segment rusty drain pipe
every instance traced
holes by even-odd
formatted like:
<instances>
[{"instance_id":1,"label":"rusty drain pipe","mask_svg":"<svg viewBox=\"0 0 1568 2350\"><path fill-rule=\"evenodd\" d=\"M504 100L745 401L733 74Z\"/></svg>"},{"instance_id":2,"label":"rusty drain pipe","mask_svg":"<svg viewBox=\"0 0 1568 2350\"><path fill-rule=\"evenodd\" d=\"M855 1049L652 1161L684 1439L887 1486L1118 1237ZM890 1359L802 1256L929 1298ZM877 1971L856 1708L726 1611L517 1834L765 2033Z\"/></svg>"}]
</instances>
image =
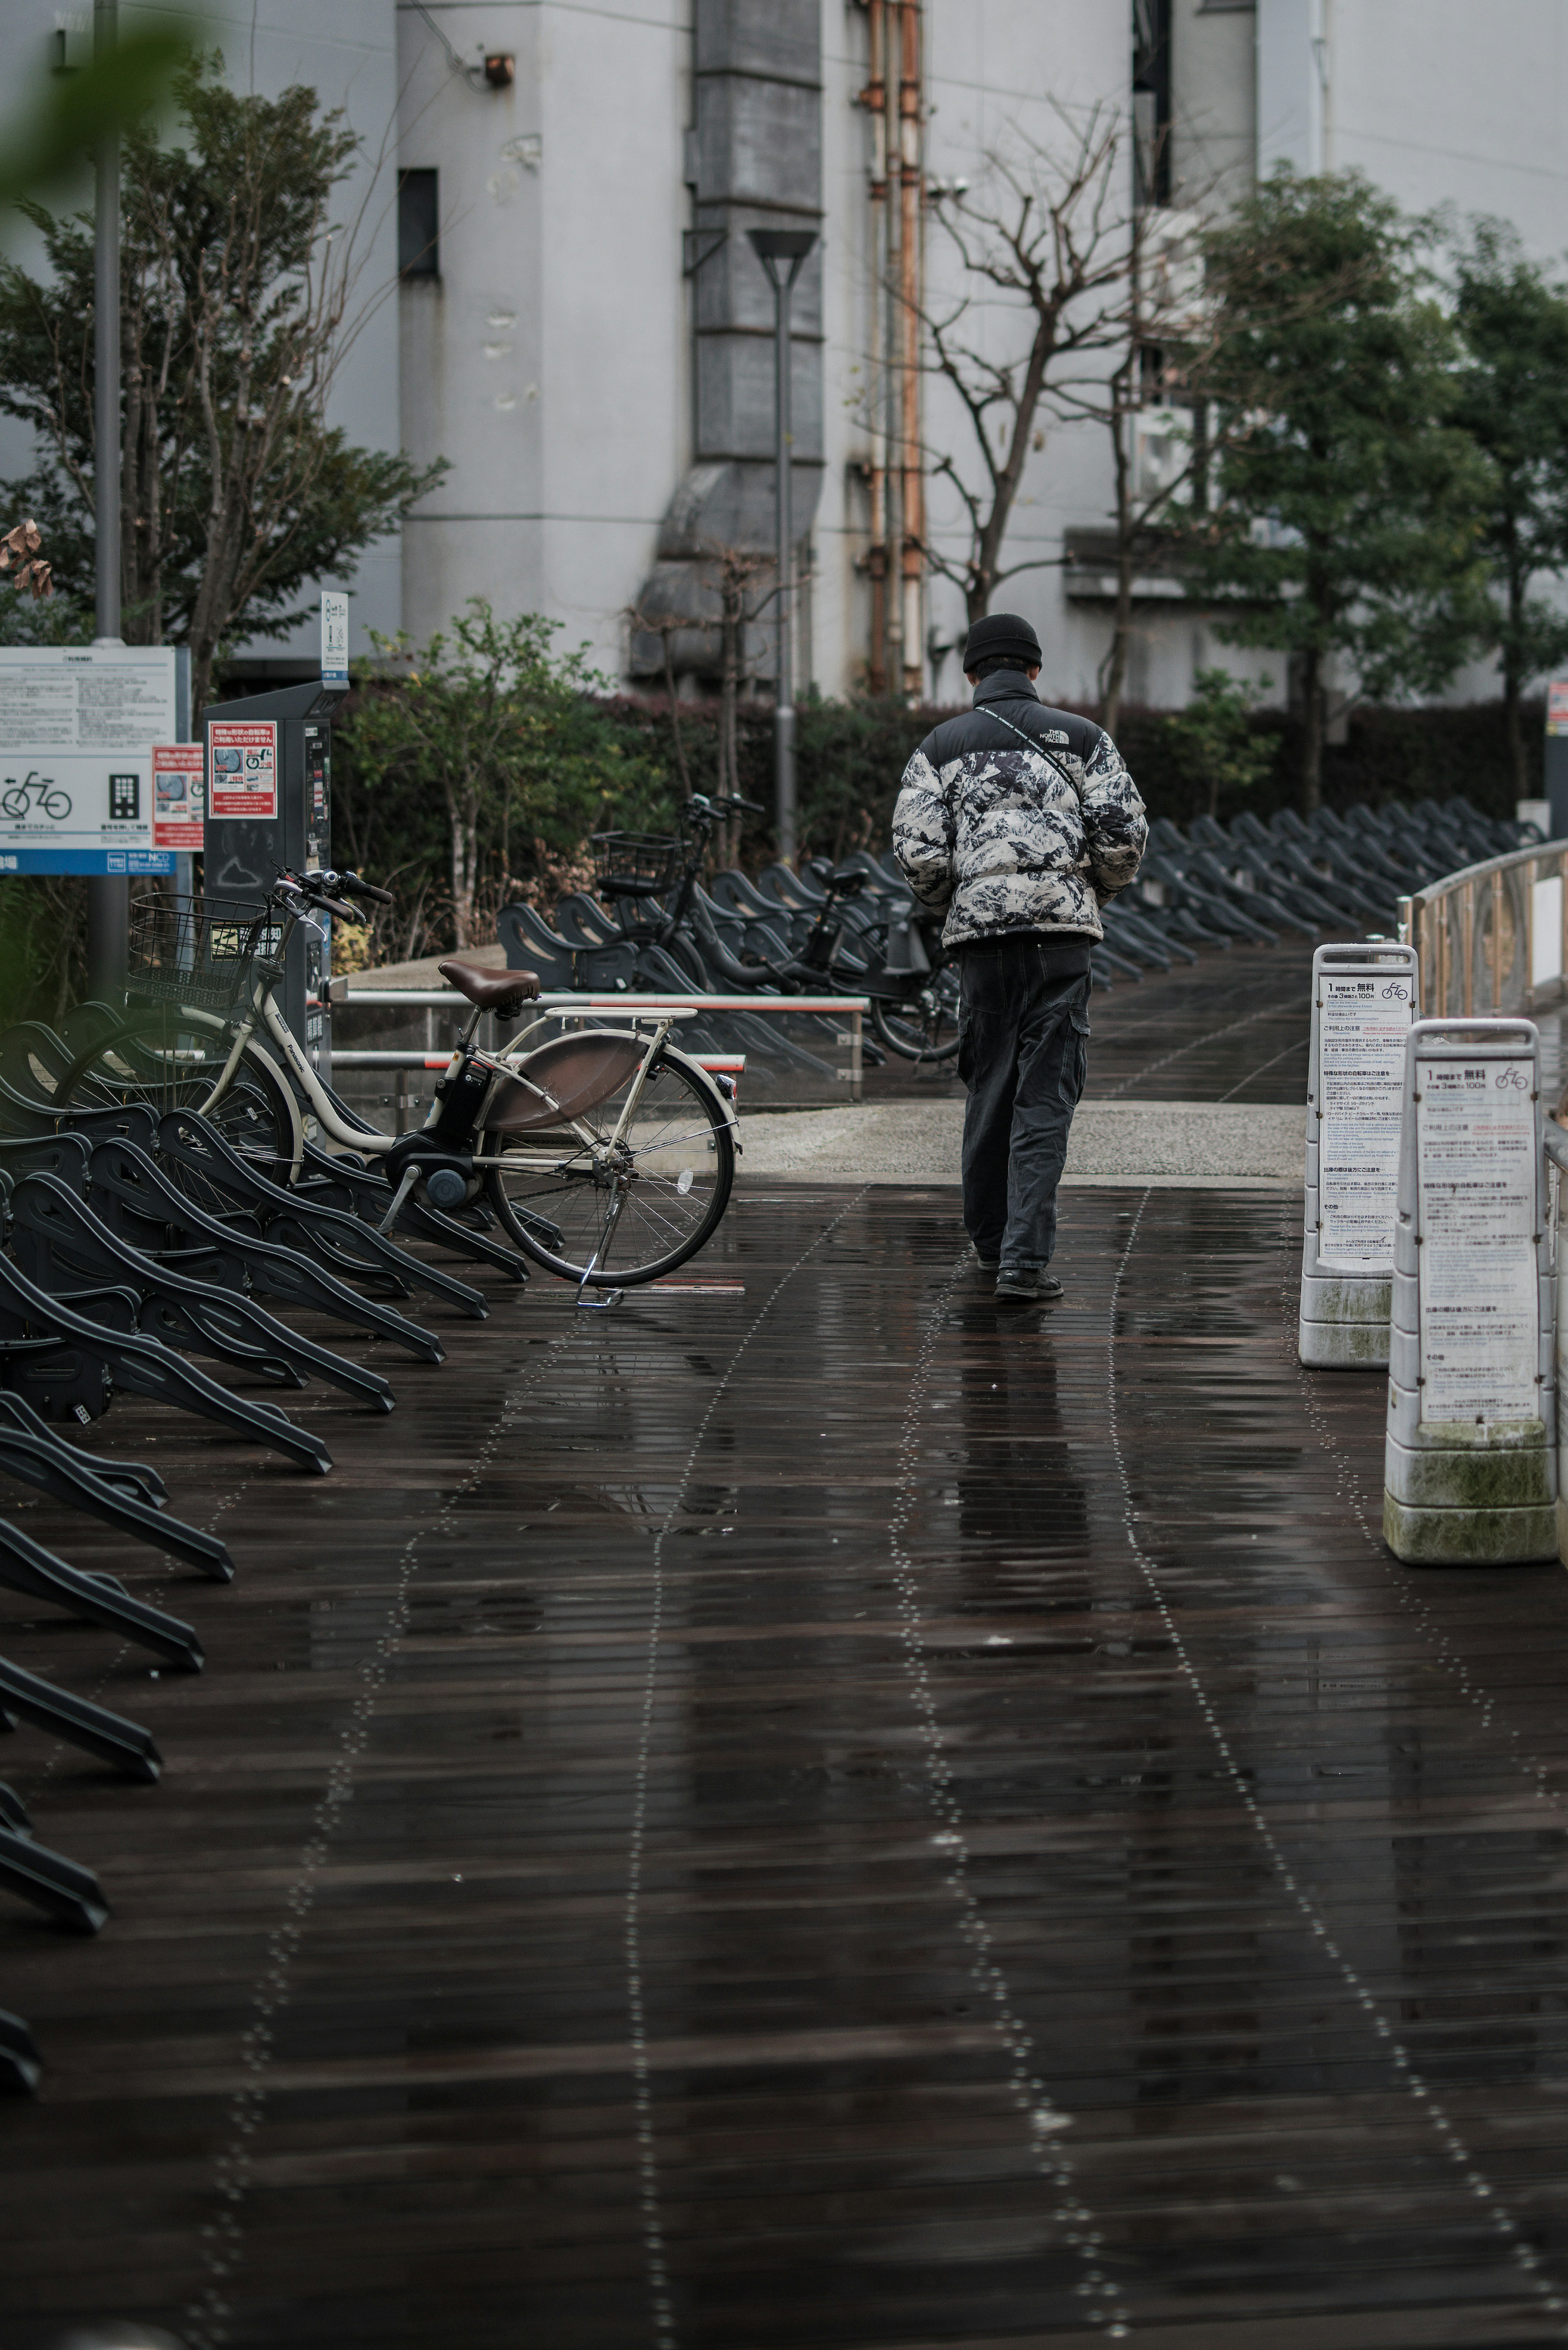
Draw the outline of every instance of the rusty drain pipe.
<instances>
[{"instance_id":1,"label":"rusty drain pipe","mask_svg":"<svg viewBox=\"0 0 1568 2350\"><path fill-rule=\"evenodd\" d=\"M886 637L888 559L887 499L888 438L882 360L885 348L884 306L888 297L884 286L888 162L888 143L886 46L886 0L864 0L868 18L869 73L858 100L869 114L871 133L870 197L870 343L872 355L871 442L869 463L870 538L866 565L871 593L870 639L867 680L871 693L879 695L887 690Z\"/></svg>"},{"instance_id":2,"label":"rusty drain pipe","mask_svg":"<svg viewBox=\"0 0 1568 2350\"><path fill-rule=\"evenodd\" d=\"M899 294L900 588L903 691L918 698L923 682L922 591L924 519L920 357L920 312L923 295L923 203L921 71L921 8L919 0L898 0L899 29L898 143L900 189Z\"/></svg>"}]
</instances>

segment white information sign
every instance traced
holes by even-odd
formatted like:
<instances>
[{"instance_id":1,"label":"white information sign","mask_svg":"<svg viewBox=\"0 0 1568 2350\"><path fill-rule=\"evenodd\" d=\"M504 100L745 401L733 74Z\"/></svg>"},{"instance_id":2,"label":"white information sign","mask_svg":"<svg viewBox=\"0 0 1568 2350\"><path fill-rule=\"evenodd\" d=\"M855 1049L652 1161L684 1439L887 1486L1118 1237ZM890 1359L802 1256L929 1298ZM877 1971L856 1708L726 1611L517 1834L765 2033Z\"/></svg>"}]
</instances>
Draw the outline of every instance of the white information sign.
<instances>
[{"instance_id":1,"label":"white information sign","mask_svg":"<svg viewBox=\"0 0 1568 2350\"><path fill-rule=\"evenodd\" d=\"M0 870L23 873L140 874L173 871L173 852L154 846L153 745L176 736L176 650L166 647L94 646L77 648L0 648Z\"/></svg>"},{"instance_id":2,"label":"white information sign","mask_svg":"<svg viewBox=\"0 0 1568 2350\"><path fill-rule=\"evenodd\" d=\"M1393 1261L1406 1040L1413 1014L1414 974L1401 969L1338 974L1325 968L1320 974L1319 1054L1322 1118L1319 1129L1319 1259L1355 1268L1391 1267Z\"/></svg>"},{"instance_id":3,"label":"white information sign","mask_svg":"<svg viewBox=\"0 0 1568 2350\"><path fill-rule=\"evenodd\" d=\"M320 599L321 623L321 675L324 682L348 683L348 599L346 594L323 591Z\"/></svg>"},{"instance_id":4,"label":"white information sign","mask_svg":"<svg viewBox=\"0 0 1568 2350\"><path fill-rule=\"evenodd\" d=\"M1421 1419L1427 1422L1518 1420L1540 1417L1535 1139L1532 1061L1467 1060L1458 1048L1450 1059L1420 1061L1417 1115L1419 1255Z\"/></svg>"}]
</instances>

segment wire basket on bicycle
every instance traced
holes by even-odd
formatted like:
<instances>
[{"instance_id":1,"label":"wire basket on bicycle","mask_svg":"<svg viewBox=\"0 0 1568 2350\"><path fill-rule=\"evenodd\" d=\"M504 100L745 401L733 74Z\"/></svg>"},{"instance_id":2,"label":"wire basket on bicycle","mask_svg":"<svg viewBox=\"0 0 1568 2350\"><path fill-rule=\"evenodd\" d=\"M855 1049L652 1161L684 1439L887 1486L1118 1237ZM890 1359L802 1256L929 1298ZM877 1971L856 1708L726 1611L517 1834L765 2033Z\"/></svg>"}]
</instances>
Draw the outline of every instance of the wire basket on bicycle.
<instances>
[{"instance_id":1,"label":"wire basket on bicycle","mask_svg":"<svg viewBox=\"0 0 1568 2350\"><path fill-rule=\"evenodd\" d=\"M256 959L275 947L280 931L276 919L263 903L179 895L147 895L131 900L129 923L128 992L134 998L190 1005L226 1014L248 983Z\"/></svg>"},{"instance_id":2,"label":"wire basket on bicycle","mask_svg":"<svg viewBox=\"0 0 1568 2350\"><path fill-rule=\"evenodd\" d=\"M596 889L601 898L651 898L664 895L680 881L685 845L682 838L617 830L589 837L595 858Z\"/></svg>"}]
</instances>

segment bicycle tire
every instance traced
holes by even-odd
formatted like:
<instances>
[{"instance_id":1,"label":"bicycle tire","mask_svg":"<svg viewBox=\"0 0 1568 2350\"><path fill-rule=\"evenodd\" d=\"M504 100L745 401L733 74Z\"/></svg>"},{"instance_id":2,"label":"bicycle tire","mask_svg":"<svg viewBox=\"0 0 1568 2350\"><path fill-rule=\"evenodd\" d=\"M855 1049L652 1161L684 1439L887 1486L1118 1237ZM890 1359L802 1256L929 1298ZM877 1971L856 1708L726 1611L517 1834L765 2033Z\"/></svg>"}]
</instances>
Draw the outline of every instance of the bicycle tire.
<instances>
[{"instance_id":1,"label":"bicycle tire","mask_svg":"<svg viewBox=\"0 0 1568 2350\"><path fill-rule=\"evenodd\" d=\"M218 1016L192 1007L168 1005L135 1013L78 1055L59 1083L61 1107L145 1104L161 1116L171 1109L201 1110L232 1049L233 1033ZM207 1114L245 1160L272 1180L287 1185L298 1165L304 1135L297 1103L285 1073L254 1037L247 1040L238 1068L223 1097Z\"/></svg>"},{"instance_id":2,"label":"bicycle tire","mask_svg":"<svg viewBox=\"0 0 1568 2350\"><path fill-rule=\"evenodd\" d=\"M486 1131L477 1138L481 1157L544 1153L558 1147L560 1161L549 1171L493 1165L484 1170L485 1197L514 1245L558 1278L607 1289L644 1284L679 1268L705 1246L726 1211L736 1163L730 1107L704 1073L683 1055L667 1049L647 1086L637 1128L642 1139L629 1150L629 1161L680 1159L680 1167L644 1167L626 1188L619 1217L605 1243L612 1185L596 1172L590 1151L569 1128L556 1144L548 1132L514 1137ZM577 1122L602 1139L614 1129L627 1090L624 1086ZM545 1226L554 1229L559 1246L545 1237ZM606 1251L589 1270L597 1245Z\"/></svg>"},{"instance_id":3,"label":"bicycle tire","mask_svg":"<svg viewBox=\"0 0 1568 2350\"><path fill-rule=\"evenodd\" d=\"M939 1002L934 1016L917 1006L909 1007L919 1016L909 1019L877 997L872 1000L872 1024L878 1039L898 1056L918 1063L946 1061L957 1054L961 1038L955 1006ZM950 1024L951 1035L942 1035L943 1024Z\"/></svg>"}]
</instances>

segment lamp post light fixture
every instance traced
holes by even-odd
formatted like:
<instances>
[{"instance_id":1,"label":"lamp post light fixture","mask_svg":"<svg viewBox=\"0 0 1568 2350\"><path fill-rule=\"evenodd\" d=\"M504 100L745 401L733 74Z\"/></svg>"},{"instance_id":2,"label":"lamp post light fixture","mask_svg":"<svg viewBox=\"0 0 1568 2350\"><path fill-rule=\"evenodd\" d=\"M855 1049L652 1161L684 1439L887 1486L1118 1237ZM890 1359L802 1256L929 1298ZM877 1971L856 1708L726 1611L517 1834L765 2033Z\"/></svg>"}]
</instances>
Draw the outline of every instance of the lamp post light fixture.
<instances>
[{"instance_id":1,"label":"lamp post light fixture","mask_svg":"<svg viewBox=\"0 0 1568 2350\"><path fill-rule=\"evenodd\" d=\"M751 228L747 236L773 286L775 302L775 488L778 670L774 724L775 818L781 861L792 864L796 854L795 714L793 701L793 555L790 301L794 284L818 239L815 231Z\"/></svg>"}]
</instances>

